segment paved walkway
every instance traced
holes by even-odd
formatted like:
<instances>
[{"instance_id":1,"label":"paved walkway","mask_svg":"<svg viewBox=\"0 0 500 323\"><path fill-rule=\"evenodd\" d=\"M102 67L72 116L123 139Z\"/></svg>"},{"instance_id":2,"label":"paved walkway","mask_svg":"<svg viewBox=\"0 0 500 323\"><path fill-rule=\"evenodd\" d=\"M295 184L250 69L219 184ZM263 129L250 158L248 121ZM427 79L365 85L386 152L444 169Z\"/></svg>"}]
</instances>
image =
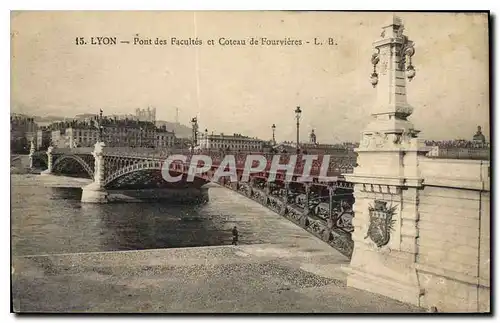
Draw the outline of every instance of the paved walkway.
<instances>
[{"instance_id":1,"label":"paved walkway","mask_svg":"<svg viewBox=\"0 0 500 323\"><path fill-rule=\"evenodd\" d=\"M65 312L300 312L304 313L321 312L340 312L349 313L372 312L413 312L419 309L384 297L345 287L345 275L341 268L347 264L345 260L320 245L308 245L294 246L278 244L262 244L260 245L207 247L115 252L17 257L13 258L14 272L13 278L14 307L20 311Z\"/></svg>"}]
</instances>

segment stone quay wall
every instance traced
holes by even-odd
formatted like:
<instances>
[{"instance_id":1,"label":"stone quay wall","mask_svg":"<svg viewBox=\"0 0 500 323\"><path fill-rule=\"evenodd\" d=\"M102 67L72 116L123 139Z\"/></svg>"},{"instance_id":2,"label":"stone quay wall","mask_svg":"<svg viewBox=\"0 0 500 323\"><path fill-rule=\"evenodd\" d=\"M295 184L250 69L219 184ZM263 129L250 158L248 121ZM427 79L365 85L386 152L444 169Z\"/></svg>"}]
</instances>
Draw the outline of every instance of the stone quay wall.
<instances>
[{"instance_id":1,"label":"stone quay wall","mask_svg":"<svg viewBox=\"0 0 500 323\"><path fill-rule=\"evenodd\" d=\"M486 312L490 310L490 186L489 161L438 159L423 158L419 158L419 168L424 184L423 188L419 193L418 213L419 219L417 223L418 230L416 264L418 280L423 291L420 302L422 307L435 307L441 312Z\"/></svg>"}]
</instances>

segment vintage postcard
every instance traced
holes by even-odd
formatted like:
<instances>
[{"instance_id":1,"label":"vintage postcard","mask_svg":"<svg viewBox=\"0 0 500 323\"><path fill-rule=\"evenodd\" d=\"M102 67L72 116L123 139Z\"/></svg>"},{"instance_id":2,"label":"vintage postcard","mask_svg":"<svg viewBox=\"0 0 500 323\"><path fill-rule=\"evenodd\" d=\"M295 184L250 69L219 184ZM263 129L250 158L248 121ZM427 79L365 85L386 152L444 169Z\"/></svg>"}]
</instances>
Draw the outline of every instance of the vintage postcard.
<instances>
[{"instance_id":1,"label":"vintage postcard","mask_svg":"<svg viewBox=\"0 0 500 323\"><path fill-rule=\"evenodd\" d=\"M21 313L490 313L490 140L490 15L485 12L194 11L11 11L11 312Z\"/></svg>"}]
</instances>

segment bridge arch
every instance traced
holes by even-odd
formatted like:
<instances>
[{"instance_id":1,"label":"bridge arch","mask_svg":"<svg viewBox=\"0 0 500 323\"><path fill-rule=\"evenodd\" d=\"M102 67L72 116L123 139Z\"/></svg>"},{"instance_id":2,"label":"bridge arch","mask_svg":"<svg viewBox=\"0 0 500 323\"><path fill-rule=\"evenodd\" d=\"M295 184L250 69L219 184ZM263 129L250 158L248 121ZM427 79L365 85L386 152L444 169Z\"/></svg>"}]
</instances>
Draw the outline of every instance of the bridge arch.
<instances>
[{"instance_id":1,"label":"bridge arch","mask_svg":"<svg viewBox=\"0 0 500 323\"><path fill-rule=\"evenodd\" d=\"M71 160L76 162L80 165L82 166L85 171L90 177L90 178L94 178L94 172L90 166L80 157L76 155L64 155L64 156L57 158L52 166L53 171L54 170L65 161Z\"/></svg>"},{"instance_id":2,"label":"bridge arch","mask_svg":"<svg viewBox=\"0 0 500 323\"><path fill-rule=\"evenodd\" d=\"M113 185L114 182L128 175L139 172L148 171L162 172L163 162L165 161L159 160L146 160L140 162L128 165L119 169L107 176L104 180L103 187L108 188ZM187 175L187 169L185 165L172 163L169 169L171 173L175 173L179 175ZM207 174L196 174L194 182L195 182L195 186L201 186L211 181L210 176L207 171Z\"/></svg>"},{"instance_id":3,"label":"bridge arch","mask_svg":"<svg viewBox=\"0 0 500 323\"><path fill-rule=\"evenodd\" d=\"M45 152L35 152L32 156L32 158L36 161L38 161L41 165L46 166L48 165L48 158Z\"/></svg>"}]
</instances>

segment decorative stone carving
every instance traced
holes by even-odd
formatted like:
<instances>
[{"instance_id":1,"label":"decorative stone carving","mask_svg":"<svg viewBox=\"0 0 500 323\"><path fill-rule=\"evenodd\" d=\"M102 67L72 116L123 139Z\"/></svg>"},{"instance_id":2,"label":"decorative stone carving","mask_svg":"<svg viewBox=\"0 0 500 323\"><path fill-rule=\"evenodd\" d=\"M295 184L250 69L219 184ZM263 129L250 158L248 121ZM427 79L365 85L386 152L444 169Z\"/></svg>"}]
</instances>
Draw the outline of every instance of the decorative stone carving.
<instances>
[{"instance_id":1,"label":"decorative stone carving","mask_svg":"<svg viewBox=\"0 0 500 323\"><path fill-rule=\"evenodd\" d=\"M369 207L369 212L370 218L369 227L365 239L369 237L376 245L379 248L385 245L390 241L390 237L391 231L395 222L392 218L395 213L397 206L392 206L388 207L387 202L375 200L375 205Z\"/></svg>"},{"instance_id":2,"label":"decorative stone carving","mask_svg":"<svg viewBox=\"0 0 500 323\"><path fill-rule=\"evenodd\" d=\"M361 141L359 145L359 148L367 148L369 146L370 142L370 136L363 134Z\"/></svg>"},{"instance_id":3,"label":"decorative stone carving","mask_svg":"<svg viewBox=\"0 0 500 323\"><path fill-rule=\"evenodd\" d=\"M385 146L388 141L387 138L388 138L387 134L376 133L373 137L375 147L377 148L381 148Z\"/></svg>"},{"instance_id":4,"label":"decorative stone carving","mask_svg":"<svg viewBox=\"0 0 500 323\"><path fill-rule=\"evenodd\" d=\"M402 143L403 139L401 134L394 134L393 137L393 143L396 145L398 145Z\"/></svg>"},{"instance_id":5,"label":"decorative stone carving","mask_svg":"<svg viewBox=\"0 0 500 323\"><path fill-rule=\"evenodd\" d=\"M360 148L365 148L369 149L382 148L387 147L389 142L388 135L383 133L377 132L370 134L363 134L363 136L362 140L360 144Z\"/></svg>"}]
</instances>

